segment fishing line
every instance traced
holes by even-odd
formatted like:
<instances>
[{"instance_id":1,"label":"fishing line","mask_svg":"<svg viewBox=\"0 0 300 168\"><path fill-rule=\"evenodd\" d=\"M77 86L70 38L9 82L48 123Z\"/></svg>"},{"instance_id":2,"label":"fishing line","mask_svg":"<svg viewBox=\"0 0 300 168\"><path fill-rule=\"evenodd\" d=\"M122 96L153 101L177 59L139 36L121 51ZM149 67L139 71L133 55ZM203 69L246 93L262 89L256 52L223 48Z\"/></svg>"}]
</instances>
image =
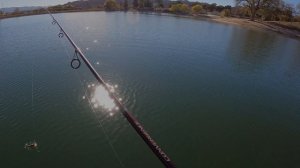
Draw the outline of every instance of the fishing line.
<instances>
[{"instance_id":1,"label":"fishing line","mask_svg":"<svg viewBox=\"0 0 300 168\"><path fill-rule=\"evenodd\" d=\"M52 23L56 24L59 28L60 29L60 33L63 33L66 38L70 43L73 47L92 74L103 88L107 91L108 95L114 102L117 107L120 111L137 133L148 146L157 157L164 165L165 167L170 168L175 168L175 166L171 160L167 155L154 140L144 128L140 122L132 115L119 99L111 90L110 86L107 84L95 69L90 62L77 45L65 31L57 21L48 9L45 9L51 17L53 21Z\"/></svg>"},{"instance_id":2,"label":"fishing line","mask_svg":"<svg viewBox=\"0 0 300 168\"><path fill-rule=\"evenodd\" d=\"M108 143L111 149L112 150L115 157L121 166L121 167L125 167L124 163L121 161L120 157L112 143L107 131L104 127L102 121L101 123L100 118L101 117L97 116L96 110L94 108L90 98L89 99L88 89L86 89L86 83L85 85L83 78L82 80L82 75L77 70L76 76L83 88L85 97L85 99L86 97L91 108L93 114L94 114L97 121L101 129L105 136L106 140ZM67 47L65 43L61 40L60 41L62 44L66 54L69 59L71 59L72 58L70 53L67 49Z\"/></svg>"},{"instance_id":3,"label":"fishing line","mask_svg":"<svg viewBox=\"0 0 300 168\"><path fill-rule=\"evenodd\" d=\"M115 156L119 163L122 167L126 167L125 166L120 158L120 157L116 150L111 142L110 138L106 130L98 117L91 101L89 97L88 96L87 91L86 89L85 94L87 99L90 105L92 110L95 115L95 117L96 117L99 124L102 130L105 135L106 139L108 142Z\"/></svg>"},{"instance_id":4,"label":"fishing line","mask_svg":"<svg viewBox=\"0 0 300 168\"><path fill-rule=\"evenodd\" d=\"M85 87L89 84L87 82L85 83L83 79L82 75L78 70L77 72L77 78L83 87L84 93L86 94L84 94L88 101L92 111L94 114L96 118L98 123L99 123L101 129L105 136L106 140L108 143L115 156L119 163L122 167L126 167L125 166L115 148L113 144L109 135L108 136L108 132L105 128L104 125L101 121L101 117L97 116L97 110L95 109L91 100L88 93L89 92L87 88ZM63 44L65 50L69 58L71 58L71 54L70 53L67 49L67 48L66 44L61 41ZM70 28L73 32L75 26L73 23L72 26ZM81 42L81 40L78 40L78 43L81 44L82 47L83 45ZM74 56L73 55L73 59L72 62L74 60ZM76 68L71 67L74 69ZM77 54L76 56L78 56Z\"/></svg>"},{"instance_id":5,"label":"fishing line","mask_svg":"<svg viewBox=\"0 0 300 168\"><path fill-rule=\"evenodd\" d=\"M34 114L35 109L34 108L34 69L35 65L34 62L34 56L32 56L31 67L31 117L33 120L33 127L31 131L35 132L33 134L34 139L32 142L32 140L26 143L25 142L24 148L28 150L36 150L37 152L41 152L38 149L38 145L36 141L38 139L37 126L37 121Z\"/></svg>"},{"instance_id":6,"label":"fishing line","mask_svg":"<svg viewBox=\"0 0 300 168\"><path fill-rule=\"evenodd\" d=\"M34 118L34 81L33 82L34 78L34 74L33 70L34 64L34 58L32 59L31 74L31 110L33 117ZM34 127L36 126L36 120L34 119Z\"/></svg>"}]
</instances>

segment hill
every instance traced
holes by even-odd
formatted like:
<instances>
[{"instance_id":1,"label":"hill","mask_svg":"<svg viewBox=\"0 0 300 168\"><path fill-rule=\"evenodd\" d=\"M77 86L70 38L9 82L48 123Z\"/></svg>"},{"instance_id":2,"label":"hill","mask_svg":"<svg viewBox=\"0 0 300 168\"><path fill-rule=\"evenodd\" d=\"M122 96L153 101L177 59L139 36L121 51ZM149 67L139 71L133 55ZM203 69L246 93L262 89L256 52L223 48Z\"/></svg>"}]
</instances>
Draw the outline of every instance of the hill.
<instances>
[{"instance_id":1,"label":"hill","mask_svg":"<svg viewBox=\"0 0 300 168\"><path fill-rule=\"evenodd\" d=\"M15 9L17 9L21 12L36 10L43 8L44 7L36 6L32 6L28 7L15 7L5 8L1 8L0 10L5 13L11 13L17 10Z\"/></svg>"},{"instance_id":2,"label":"hill","mask_svg":"<svg viewBox=\"0 0 300 168\"><path fill-rule=\"evenodd\" d=\"M76 8L87 9L91 8L95 8L103 6L105 2L105 0L78 0L76 1L67 3L64 5L70 5ZM166 5L170 3L170 0L163 0L163 3ZM116 2L120 3L120 4L124 3L124 0L116 0ZM129 7L130 5L131 7L133 0L128 0ZM158 0L149 0L153 2L153 3L157 1Z\"/></svg>"}]
</instances>

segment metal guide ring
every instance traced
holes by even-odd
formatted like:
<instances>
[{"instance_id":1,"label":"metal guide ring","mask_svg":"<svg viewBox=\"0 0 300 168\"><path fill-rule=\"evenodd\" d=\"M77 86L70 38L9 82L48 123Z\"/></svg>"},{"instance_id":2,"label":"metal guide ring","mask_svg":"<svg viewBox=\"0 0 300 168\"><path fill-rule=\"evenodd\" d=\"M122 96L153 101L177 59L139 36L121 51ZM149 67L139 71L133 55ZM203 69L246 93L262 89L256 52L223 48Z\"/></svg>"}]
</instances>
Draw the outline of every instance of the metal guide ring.
<instances>
[{"instance_id":1,"label":"metal guide ring","mask_svg":"<svg viewBox=\"0 0 300 168\"><path fill-rule=\"evenodd\" d=\"M81 65L81 63L79 59L77 58L73 58L71 62L71 67L74 69L78 69ZM78 65L74 64L74 63L78 62Z\"/></svg>"},{"instance_id":2,"label":"metal guide ring","mask_svg":"<svg viewBox=\"0 0 300 168\"><path fill-rule=\"evenodd\" d=\"M62 32L61 31L58 35L59 39L60 38L64 37L64 33Z\"/></svg>"}]
</instances>

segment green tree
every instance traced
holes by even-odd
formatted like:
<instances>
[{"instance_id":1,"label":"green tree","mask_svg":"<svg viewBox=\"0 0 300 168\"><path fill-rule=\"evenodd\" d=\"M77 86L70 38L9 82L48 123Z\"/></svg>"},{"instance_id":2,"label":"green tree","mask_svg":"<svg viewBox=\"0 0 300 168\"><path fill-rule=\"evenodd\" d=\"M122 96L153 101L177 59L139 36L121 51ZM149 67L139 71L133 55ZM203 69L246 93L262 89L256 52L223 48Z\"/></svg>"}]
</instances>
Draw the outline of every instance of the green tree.
<instances>
[{"instance_id":1,"label":"green tree","mask_svg":"<svg viewBox=\"0 0 300 168\"><path fill-rule=\"evenodd\" d=\"M190 9L188 5L184 4L175 4L171 6L169 10L170 12L180 14L188 14L190 11Z\"/></svg>"},{"instance_id":2,"label":"green tree","mask_svg":"<svg viewBox=\"0 0 300 168\"><path fill-rule=\"evenodd\" d=\"M169 9L170 12L174 13L178 13L180 11L179 6L181 4L175 4L171 5L171 7Z\"/></svg>"},{"instance_id":3,"label":"green tree","mask_svg":"<svg viewBox=\"0 0 300 168\"><path fill-rule=\"evenodd\" d=\"M120 8L116 1L114 0L106 0L104 4L104 7L106 11L113 11L121 9Z\"/></svg>"},{"instance_id":4,"label":"green tree","mask_svg":"<svg viewBox=\"0 0 300 168\"><path fill-rule=\"evenodd\" d=\"M202 12L203 10L203 9L202 5L196 4L198 5L194 5L192 8L192 13L194 14L198 14Z\"/></svg>"}]
</instances>

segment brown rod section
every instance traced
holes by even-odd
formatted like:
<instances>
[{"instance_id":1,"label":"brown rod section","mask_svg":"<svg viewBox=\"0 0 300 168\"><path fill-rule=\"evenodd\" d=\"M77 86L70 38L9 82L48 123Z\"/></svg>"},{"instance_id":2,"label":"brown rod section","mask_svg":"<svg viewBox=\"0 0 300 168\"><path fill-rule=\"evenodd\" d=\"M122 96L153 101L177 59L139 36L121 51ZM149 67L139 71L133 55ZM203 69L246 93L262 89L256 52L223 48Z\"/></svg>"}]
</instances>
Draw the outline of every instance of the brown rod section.
<instances>
[{"instance_id":1,"label":"brown rod section","mask_svg":"<svg viewBox=\"0 0 300 168\"><path fill-rule=\"evenodd\" d=\"M60 29L61 33L63 33L74 48L75 50L80 56L99 83L103 85L103 86L108 92L110 96L114 101L119 108L123 115L144 141L153 152L160 160L164 165L167 168L175 168L175 166L170 159L166 154L151 137L146 131L141 124L126 108L119 100L110 90L105 82L102 78L97 72L86 57L85 56L80 49L74 42L57 21L48 9L46 9L49 14L52 18L53 19L53 23L58 25Z\"/></svg>"}]
</instances>

